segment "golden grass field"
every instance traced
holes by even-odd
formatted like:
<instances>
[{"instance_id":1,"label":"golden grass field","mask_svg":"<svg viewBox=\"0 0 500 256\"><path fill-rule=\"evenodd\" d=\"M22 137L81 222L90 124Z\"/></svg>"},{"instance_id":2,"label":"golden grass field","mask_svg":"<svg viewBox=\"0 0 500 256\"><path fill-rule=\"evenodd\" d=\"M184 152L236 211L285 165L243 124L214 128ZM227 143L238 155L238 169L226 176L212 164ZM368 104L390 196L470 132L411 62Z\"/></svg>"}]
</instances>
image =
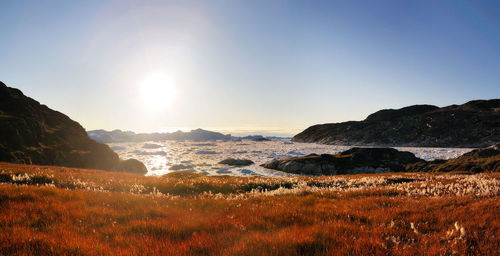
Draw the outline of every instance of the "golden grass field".
<instances>
[{"instance_id":1,"label":"golden grass field","mask_svg":"<svg viewBox=\"0 0 500 256\"><path fill-rule=\"evenodd\" d=\"M159 177L147 177L131 174L71 168L0 163L0 255L500 255L500 173L476 174L458 174L402 173L346 176L270 178L254 177L210 177L188 173L178 172Z\"/></svg>"}]
</instances>

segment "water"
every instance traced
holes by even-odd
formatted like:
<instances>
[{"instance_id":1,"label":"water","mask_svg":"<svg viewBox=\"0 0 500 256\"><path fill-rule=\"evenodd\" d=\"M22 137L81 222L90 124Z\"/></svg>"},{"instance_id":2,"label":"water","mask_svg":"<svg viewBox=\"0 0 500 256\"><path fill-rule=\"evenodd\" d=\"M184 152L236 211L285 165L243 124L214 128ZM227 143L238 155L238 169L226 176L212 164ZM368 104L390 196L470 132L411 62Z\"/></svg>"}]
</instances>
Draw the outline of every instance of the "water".
<instances>
[{"instance_id":1,"label":"water","mask_svg":"<svg viewBox=\"0 0 500 256\"><path fill-rule=\"evenodd\" d=\"M320 154L326 153L334 154L348 149L352 146L323 145L310 143L294 143L284 139L258 142L249 140L237 141L213 141L209 142L175 141L164 141L129 143L109 143L108 145L120 155L122 159L134 158L143 162L149 170L147 175L162 175L174 171L187 171L209 175L259 176L285 176L289 174L278 171L263 168L259 165L275 158L294 157L313 153ZM399 150L410 151L418 157L426 160L454 158L472 150L464 148L439 148L395 147ZM252 160L255 164L243 167L234 167L218 164L218 162L227 158L248 159Z\"/></svg>"}]
</instances>

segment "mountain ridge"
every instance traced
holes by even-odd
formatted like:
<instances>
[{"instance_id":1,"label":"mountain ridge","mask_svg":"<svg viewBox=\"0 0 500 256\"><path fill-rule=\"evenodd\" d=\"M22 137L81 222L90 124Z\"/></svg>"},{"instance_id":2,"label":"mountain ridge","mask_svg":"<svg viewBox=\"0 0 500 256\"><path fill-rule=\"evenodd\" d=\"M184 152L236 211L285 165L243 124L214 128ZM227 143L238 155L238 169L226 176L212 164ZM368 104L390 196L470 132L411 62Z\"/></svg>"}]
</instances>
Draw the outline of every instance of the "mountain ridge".
<instances>
[{"instance_id":1,"label":"mountain ridge","mask_svg":"<svg viewBox=\"0 0 500 256\"><path fill-rule=\"evenodd\" d=\"M495 144L500 141L500 99L491 99L489 100L473 100L461 105L452 105L440 108L432 105L414 105L398 109L386 109L375 112L362 121L351 121L339 123L330 123L313 125L293 137L291 141L300 142L311 142L325 144L350 145L405 146L430 147L484 147Z\"/></svg>"},{"instance_id":2,"label":"mountain ridge","mask_svg":"<svg viewBox=\"0 0 500 256\"><path fill-rule=\"evenodd\" d=\"M231 140L235 141L246 140L263 141L280 139L284 139L288 137L255 135L239 136L233 136L230 134L225 134L218 132L205 130L200 128L194 129L188 132L184 132L179 130L175 132L165 133L136 133L132 131L125 131L118 129L107 131L103 129L93 130L87 131L87 135L98 142L105 143L134 142L159 141L163 140L190 141L211 141L220 140L227 141Z\"/></svg>"},{"instance_id":3,"label":"mountain ridge","mask_svg":"<svg viewBox=\"0 0 500 256\"><path fill-rule=\"evenodd\" d=\"M93 139L102 143L123 142L143 142L148 141L171 140L188 140L199 141L222 140L231 140L232 136L229 134L226 135L218 132L209 131L198 128L190 131L189 132L177 131L169 133L137 133L130 131L124 131L117 129L110 131L103 130L103 129L87 131L89 137Z\"/></svg>"}]
</instances>

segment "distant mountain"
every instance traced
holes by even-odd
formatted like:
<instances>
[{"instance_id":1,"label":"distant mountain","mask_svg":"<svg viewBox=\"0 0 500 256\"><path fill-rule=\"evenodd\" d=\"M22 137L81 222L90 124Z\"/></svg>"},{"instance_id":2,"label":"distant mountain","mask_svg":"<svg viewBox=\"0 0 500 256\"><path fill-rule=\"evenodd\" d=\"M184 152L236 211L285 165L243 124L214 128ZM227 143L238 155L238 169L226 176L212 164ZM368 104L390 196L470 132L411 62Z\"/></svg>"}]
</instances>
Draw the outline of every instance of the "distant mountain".
<instances>
[{"instance_id":1,"label":"distant mountain","mask_svg":"<svg viewBox=\"0 0 500 256\"><path fill-rule=\"evenodd\" d=\"M188 141L210 141L221 140L225 141L232 140L234 141L245 140L264 141L285 139L285 137L256 135L240 136L231 136L231 134L224 134L217 132L209 131L201 129L197 129L186 132L178 131L170 133L135 133L131 131L123 131L118 129L110 131L100 129L98 130L93 130L87 131L89 137L99 142L103 143L126 142L134 142L157 141L165 140Z\"/></svg>"},{"instance_id":2,"label":"distant mountain","mask_svg":"<svg viewBox=\"0 0 500 256\"><path fill-rule=\"evenodd\" d=\"M230 134L226 135L218 132L214 132L201 129L196 129L189 132L178 131L170 133L135 133L130 131L112 130L114 131L96 130L92 130L87 132L90 137L95 140L103 143L120 142L139 142L148 141L171 140L176 140L180 141L184 140L201 141L226 140L231 140L232 138Z\"/></svg>"},{"instance_id":3,"label":"distant mountain","mask_svg":"<svg viewBox=\"0 0 500 256\"><path fill-rule=\"evenodd\" d=\"M239 137L237 138L241 140L245 140L262 141L268 141L272 139L269 137L265 137L261 135L247 135L249 136ZM274 138L276 138L275 136Z\"/></svg>"},{"instance_id":4,"label":"distant mountain","mask_svg":"<svg viewBox=\"0 0 500 256\"><path fill-rule=\"evenodd\" d=\"M57 165L71 167L98 169L139 173L146 173L147 169L141 162L131 159L124 161L119 159L118 155L107 146L90 139L82 126L62 113L53 110L26 96L18 89L8 87L0 81L0 161L30 164L51 165Z\"/></svg>"},{"instance_id":5,"label":"distant mountain","mask_svg":"<svg viewBox=\"0 0 500 256\"><path fill-rule=\"evenodd\" d=\"M441 108L430 105L416 105L394 110L394 109L381 110L370 115L364 121L354 121L315 125L294 136L291 141L300 142L310 142L326 144L349 145L376 145L399 146L442 147L485 147L500 142L500 98L490 100L477 100L468 102L462 105L453 105Z\"/></svg>"}]
</instances>

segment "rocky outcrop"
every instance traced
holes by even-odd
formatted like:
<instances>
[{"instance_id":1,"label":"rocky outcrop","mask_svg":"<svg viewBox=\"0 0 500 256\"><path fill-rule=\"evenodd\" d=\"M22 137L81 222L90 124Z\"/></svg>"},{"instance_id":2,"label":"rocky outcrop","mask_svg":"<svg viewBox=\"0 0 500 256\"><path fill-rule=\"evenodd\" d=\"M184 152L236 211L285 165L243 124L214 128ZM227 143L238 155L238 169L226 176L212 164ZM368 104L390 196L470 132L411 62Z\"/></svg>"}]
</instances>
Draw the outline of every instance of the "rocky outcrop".
<instances>
[{"instance_id":1,"label":"rocky outcrop","mask_svg":"<svg viewBox=\"0 0 500 256\"><path fill-rule=\"evenodd\" d=\"M234 166L246 166L254 164L255 163L251 160L245 159L239 159L227 158L229 159L225 159L219 162L219 164L222 164Z\"/></svg>"},{"instance_id":2,"label":"rocky outcrop","mask_svg":"<svg viewBox=\"0 0 500 256\"><path fill-rule=\"evenodd\" d=\"M291 141L300 142L312 142L326 144L349 145L371 145L437 147L484 147L500 142L500 98L491 100L481 100L471 101L462 105L453 105L441 108L429 105L417 105L395 110L382 110L368 116L365 120L316 125L310 127L293 137Z\"/></svg>"},{"instance_id":3,"label":"rocky outcrop","mask_svg":"<svg viewBox=\"0 0 500 256\"><path fill-rule=\"evenodd\" d=\"M24 95L20 90L8 87L0 81L0 161L30 164L53 165L72 167L143 173L147 172L146 167L140 162L136 160L128 160L121 163L117 154L110 149L107 145L101 144L89 138L83 127L62 113L55 111Z\"/></svg>"},{"instance_id":4,"label":"rocky outcrop","mask_svg":"<svg viewBox=\"0 0 500 256\"><path fill-rule=\"evenodd\" d=\"M467 153L455 159L443 160L436 160L425 163L419 162L421 163L412 164L407 166L407 171L444 172L472 172L476 173L483 172L500 172L500 143L487 148L477 149Z\"/></svg>"},{"instance_id":5,"label":"rocky outcrop","mask_svg":"<svg viewBox=\"0 0 500 256\"><path fill-rule=\"evenodd\" d=\"M353 148L336 155L324 154L321 155L313 154L301 157L297 157L284 159L276 159L261 165L266 168L278 170L290 173L312 175L325 175L346 174L367 173L390 172L396 172L405 171L405 167L409 164L413 164L425 161L416 157L413 153L400 151L392 148Z\"/></svg>"},{"instance_id":6,"label":"rocky outcrop","mask_svg":"<svg viewBox=\"0 0 500 256\"><path fill-rule=\"evenodd\" d=\"M125 160L120 160L118 165L116 169L121 171L124 172L140 174L146 174L148 171L144 164L141 162L135 159L129 159Z\"/></svg>"}]
</instances>

